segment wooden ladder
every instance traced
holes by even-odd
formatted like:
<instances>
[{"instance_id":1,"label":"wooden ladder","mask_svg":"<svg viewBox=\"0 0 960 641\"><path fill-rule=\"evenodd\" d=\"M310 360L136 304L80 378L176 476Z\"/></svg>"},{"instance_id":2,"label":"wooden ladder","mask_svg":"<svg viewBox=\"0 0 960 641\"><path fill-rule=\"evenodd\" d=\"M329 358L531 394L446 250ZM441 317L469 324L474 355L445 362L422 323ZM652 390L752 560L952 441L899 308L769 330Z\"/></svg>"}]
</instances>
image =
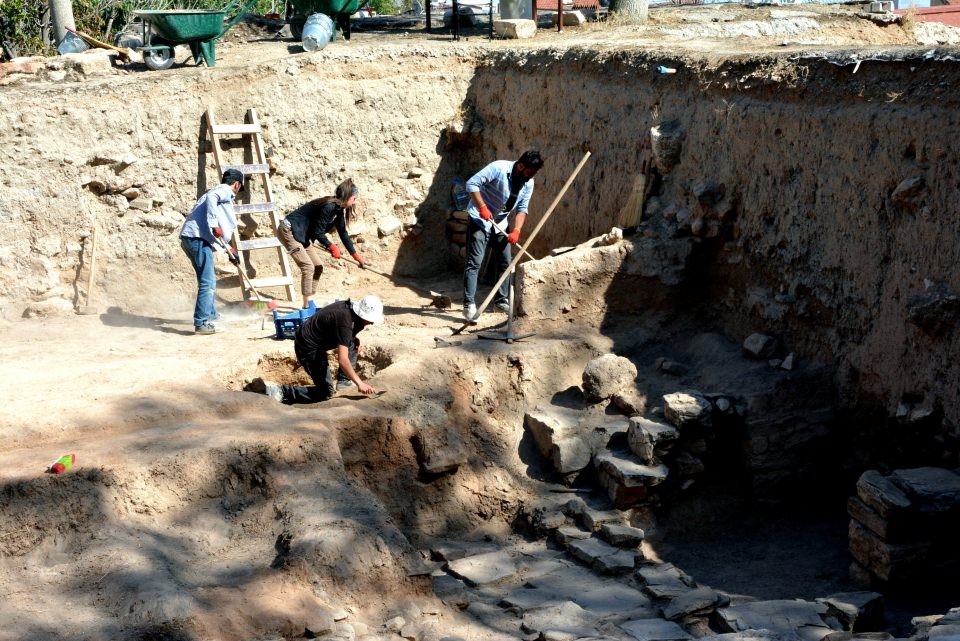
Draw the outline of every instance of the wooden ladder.
<instances>
[{"instance_id":1,"label":"wooden ladder","mask_svg":"<svg viewBox=\"0 0 960 641\"><path fill-rule=\"evenodd\" d=\"M288 257L276 234L280 221L274 200L270 174L256 109L248 108L244 124L217 124L211 107L206 110L208 134L215 161L219 169L218 179L229 168L240 170L246 176L259 176L262 180L262 186L265 202L234 205L234 212L238 217L243 214L268 213L272 226L273 236L242 240L239 235L239 227L234 233L232 241L240 259L237 272L247 269L247 256L244 252L267 249L276 249L281 275L249 279L250 285L255 288L284 287L287 300L294 300L295 292ZM250 164L225 164L218 142L218 136L243 136L243 147L251 150L254 162ZM245 287L243 276L238 273L241 290Z\"/></svg>"}]
</instances>

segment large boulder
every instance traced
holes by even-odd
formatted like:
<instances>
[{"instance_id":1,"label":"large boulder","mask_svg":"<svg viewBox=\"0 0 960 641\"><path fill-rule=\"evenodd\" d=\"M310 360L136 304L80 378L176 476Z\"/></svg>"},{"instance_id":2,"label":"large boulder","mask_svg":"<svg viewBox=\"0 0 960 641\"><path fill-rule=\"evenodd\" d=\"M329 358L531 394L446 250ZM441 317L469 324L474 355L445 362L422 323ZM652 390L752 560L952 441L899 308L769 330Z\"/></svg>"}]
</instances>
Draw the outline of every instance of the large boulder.
<instances>
[{"instance_id":1,"label":"large boulder","mask_svg":"<svg viewBox=\"0 0 960 641\"><path fill-rule=\"evenodd\" d=\"M599 401L607 399L623 391L633 387L637 374L637 367L626 358L612 354L606 354L590 361L585 368L582 377L584 393L588 400Z\"/></svg>"}]
</instances>

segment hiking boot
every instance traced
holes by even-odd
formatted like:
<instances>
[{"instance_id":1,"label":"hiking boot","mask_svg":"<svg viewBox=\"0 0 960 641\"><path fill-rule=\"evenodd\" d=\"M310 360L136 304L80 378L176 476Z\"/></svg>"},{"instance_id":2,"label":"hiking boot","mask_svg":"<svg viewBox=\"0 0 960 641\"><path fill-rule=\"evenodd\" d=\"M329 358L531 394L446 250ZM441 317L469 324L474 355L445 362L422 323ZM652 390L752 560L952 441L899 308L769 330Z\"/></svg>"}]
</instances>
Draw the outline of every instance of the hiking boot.
<instances>
[{"instance_id":1,"label":"hiking boot","mask_svg":"<svg viewBox=\"0 0 960 641\"><path fill-rule=\"evenodd\" d=\"M246 391L263 394L278 402L283 402L283 395L281 386L264 381L262 378L258 377L248 383L245 388Z\"/></svg>"},{"instance_id":2,"label":"hiking boot","mask_svg":"<svg viewBox=\"0 0 960 641\"><path fill-rule=\"evenodd\" d=\"M510 310L510 306L508 301L500 301L495 303L495 307L498 311L509 314Z\"/></svg>"},{"instance_id":3,"label":"hiking boot","mask_svg":"<svg viewBox=\"0 0 960 641\"><path fill-rule=\"evenodd\" d=\"M477 314L477 309L474 303L464 304L463 317L468 321L475 321Z\"/></svg>"},{"instance_id":4,"label":"hiking boot","mask_svg":"<svg viewBox=\"0 0 960 641\"><path fill-rule=\"evenodd\" d=\"M202 335L206 335L215 334L217 331L216 327L210 322L205 322L204 324L195 327L195 334Z\"/></svg>"}]
</instances>

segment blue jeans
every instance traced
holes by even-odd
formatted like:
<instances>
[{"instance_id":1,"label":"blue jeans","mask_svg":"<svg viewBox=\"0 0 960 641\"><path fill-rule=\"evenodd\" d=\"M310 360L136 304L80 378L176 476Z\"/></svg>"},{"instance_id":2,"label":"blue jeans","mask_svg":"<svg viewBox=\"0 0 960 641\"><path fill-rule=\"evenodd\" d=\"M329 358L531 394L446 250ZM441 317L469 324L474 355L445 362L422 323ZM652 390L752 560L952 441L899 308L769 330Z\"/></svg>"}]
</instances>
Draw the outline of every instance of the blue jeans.
<instances>
[{"instance_id":1,"label":"blue jeans","mask_svg":"<svg viewBox=\"0 0 960 641\"><path fill-rule=\"evenodd\" d=\"M303 349L295 342L295 351L298 361L312 378L314 386L281 385L282 402L287 405L316 403L330 399L336 391L332 372L329 367L326 351L310 351ZM355 370L358 356L355 343L351 343L348 349L348 357ZM338 381L352 382L341 372L338 376Z\"/></svg>"},{"instance_id":2,"label":"blue jeans","mask_svg":"<svg viewBox=\"0 0 960 641\"><path fill-rule=\"evenodd\" d=\"M492 254L492 260L496 260L496 274L498 279L511 263L511 250L510 245L505 237L494 230L491 224L490 230L486 231L470 217L468 222L467 237L467 248L466 265L464 275L464 305L475 304L478 276L488 244ZM509 290L509 279L505 279L501 285L494 303L508 302Z\"/></svg>"},{"instance_id":3,"label":"blue jeans","mask_svg":"<svg viewBox=\"0 0 960 641\"><path fill-rule=\"evenodd\" d=\"M194 314L194 326L197 328L214 319L217 315L214 296L216 284L213 249L203 239L181 237L181 246L192 264L196 273L198 282L198 291Z\"/></svg>"}]
</instances>

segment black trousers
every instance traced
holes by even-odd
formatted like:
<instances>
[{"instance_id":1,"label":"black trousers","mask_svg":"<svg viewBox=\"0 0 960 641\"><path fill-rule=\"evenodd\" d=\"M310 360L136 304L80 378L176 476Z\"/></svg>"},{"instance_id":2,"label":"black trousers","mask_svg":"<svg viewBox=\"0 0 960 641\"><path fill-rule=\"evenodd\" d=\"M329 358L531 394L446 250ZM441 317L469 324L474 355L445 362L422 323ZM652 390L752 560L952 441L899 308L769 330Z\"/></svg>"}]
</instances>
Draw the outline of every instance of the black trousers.
<instances>
[{"instance_id":1,"label":"black trousers","mask_svg":"<svg viewBox=\"0 0 960 641\"><path fill-rule=\"evenodd\" d=\"M283 403L287 405L316 403L327 400L333 396L336 391L332 372L328 363L328 353L324 351L312 351L301 349L299 345L295 345L295 351L298 361L314 382L313 386L282 385ZM348 349L349 359L355 370L357 361L356 344L352 343ZM338 384L344 382L353 384L341 371L338 375Z\"/></svg>"}]
</instances>

